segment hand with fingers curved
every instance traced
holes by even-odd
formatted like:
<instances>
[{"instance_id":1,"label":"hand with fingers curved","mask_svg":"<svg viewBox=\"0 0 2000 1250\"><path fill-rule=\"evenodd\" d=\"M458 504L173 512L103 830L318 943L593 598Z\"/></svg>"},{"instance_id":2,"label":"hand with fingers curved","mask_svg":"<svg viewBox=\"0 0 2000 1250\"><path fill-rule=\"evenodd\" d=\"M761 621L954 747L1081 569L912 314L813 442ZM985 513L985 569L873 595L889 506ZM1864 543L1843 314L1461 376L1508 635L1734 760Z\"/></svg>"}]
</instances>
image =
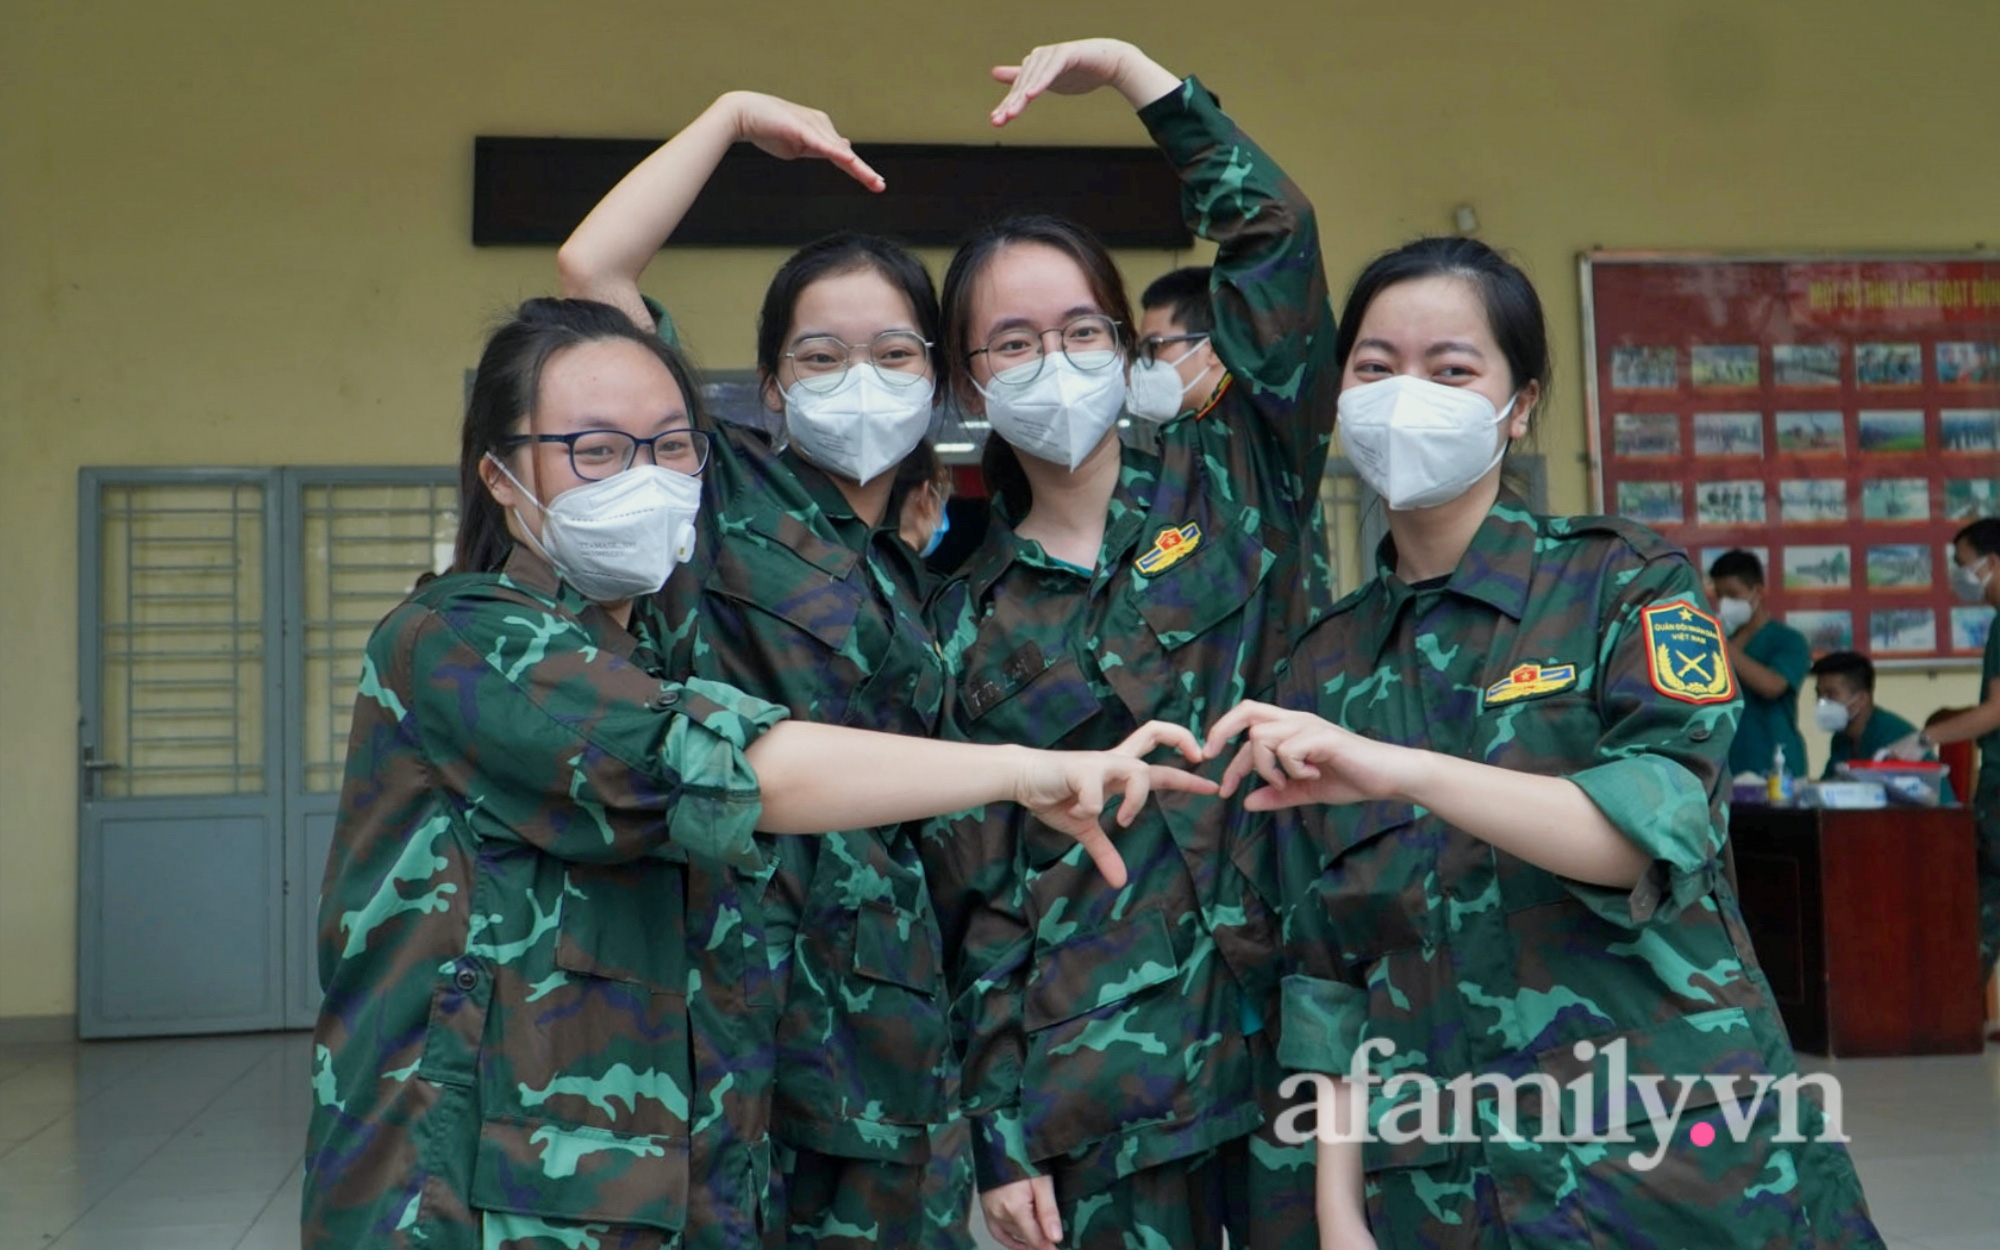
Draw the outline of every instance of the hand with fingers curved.
<instances>
[{"instance_id":1,"label":"hand with fingers curved","mask_svg":"<svg viewBox=\"0 0 2000 1250\"><path fill-rule=\"evenodd\" d=\"M993 67L991 75L1011 88L989 116L993 126L1003 126L1021 114L1034 99L1047 92L1069 95L1081 95L1108 85L1118 90L1136 110L1176 89L1180 80L1129 42L1106 38L1093 38L1033 48L1018 64Z\"/></svg>"},{"instance_id":2,"label":"hand with fingers curved","mask_svg":"<svg viewBox=\"0 0 2000 1250\"><path fill-rule=\"evenodd\" d=\"M887 183L874 169L856 155L852 143L839 133L827 113L763 93L740 91L727 93L737 140L751 143L769 155L786 160L813 157L831 162L871 191L881 192Z\"/></svg>"},{"instance_id":3,"label":"hand with fingers curved","mask_svg":"<svg viewBox=\"0 0 2000 1250\"><path fill-rule=\"evenodd\" d=\"M1134 743L1131 738L1116 752L1029 751L1016 779L1014 800L1042 822L1080 842L1109 885L1122 889L1128 881L1125 865L1099 821L1104 805L1114 795L1124 796L1115 818L1120 829L1131 826L1151 792L1168 790L1209 795L1218 793L1216 783L1183 769L1148 764L1121 749Z\"/></svg>"},{"instance_id":4,"label":"hand with fingers curved","mask_svg":"<svg viewBox=\"0 0 2000 1250\"><path fill-rule=\"evenodd\" d=\"M989 1232L1007 1250L1055 1250L1062 1238L1062 1225L1056 1206L1052 1178L1038 1175L1030 1179L1008 1183L980 1193L980 1202Z\"/></svg>"},{"instance_id":5,"label":"hand with fingers curved","mask_svg":"<svg viewBox=\"0 0 2000 1250\"><path fill-rule=\"evenodd\" d=\"M1194 765L1200 765L1210 758L1205 754L1203 745L1193 732L1182 726L1167 721L1153 720L1142 725L1117 746L1113 748L1113 752L1141 760L1160 748L1171 748Z\"/></svg>"},{"instance_id":6,"label":"hand with fingers curved","mask_svg":"<svg viewBox=\"0 0 2000 1250\"><path fill-rule=\"evenodd\" d=\"M1229 742L1242 733L1246 739L1221 780L1220 794L1228 798L1253 771L1267 784L1244 797L1244 806L1252 811L1313 804L1345 804L1397 797L1406 793L1426 753L1376 741L1348 731L1310 713L1292 711L1248 700L1231 710L1209 730L1205 751L1208 758L1217 758Z\"/></svg>"}]
</instances>

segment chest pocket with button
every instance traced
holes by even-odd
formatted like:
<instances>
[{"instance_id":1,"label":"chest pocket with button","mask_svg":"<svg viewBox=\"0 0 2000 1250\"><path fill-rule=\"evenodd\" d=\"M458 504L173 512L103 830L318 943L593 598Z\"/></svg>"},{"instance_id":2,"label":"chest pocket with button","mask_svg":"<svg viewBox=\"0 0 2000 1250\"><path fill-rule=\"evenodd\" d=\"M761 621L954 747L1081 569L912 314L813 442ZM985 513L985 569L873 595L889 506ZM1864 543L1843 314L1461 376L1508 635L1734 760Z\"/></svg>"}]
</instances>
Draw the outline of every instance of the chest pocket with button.
<instances>
[{"instance_id":1,"label":"chest pocket with button","mask_svg":"<svg viewBox=\"0 0 2000 1250\"><path fill-rule=\"evenodd\" d=\"M1133 570L1147 582L1136 594L1138 610L1163 650L1174 651L1209 633L1249 604L1258 593L1267 572L1277 560L1255 533L1247 532L1226 517L1207 513L1197 522L1201 535L1190 553L1153 575L1146 574L1142 564L1166 540L1166 527L1157 527L1142 539L1146 543ZM1260 628L1262 621L1243 622L1246 628Z\"/></svg>"},{"instance_id":2,"label":"chest pocket with button","mask_svg":"<svg viewBox=\"0 0 2000 1250\"><path fill-rule=\"evenodd\" d=\"M830 543L790 516L755 515L748 521L749 533L724 535L702 598L700 631L707 650L695 658L695 670L829 723L846 723L847 695L863 684L864 672L846 653L867 596L854 550Z\"/></svg>"}]
</instances>

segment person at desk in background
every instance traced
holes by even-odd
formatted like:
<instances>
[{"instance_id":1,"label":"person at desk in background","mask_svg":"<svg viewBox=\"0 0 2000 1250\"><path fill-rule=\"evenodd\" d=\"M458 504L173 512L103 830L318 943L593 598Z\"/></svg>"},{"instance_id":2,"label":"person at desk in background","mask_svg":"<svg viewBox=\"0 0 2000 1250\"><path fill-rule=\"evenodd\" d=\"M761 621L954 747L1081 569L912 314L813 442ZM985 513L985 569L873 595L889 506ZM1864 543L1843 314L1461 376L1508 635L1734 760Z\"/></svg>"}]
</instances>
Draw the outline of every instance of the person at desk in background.
<instances>
[{"instance_id":1,"label":"person at desk in background","mask_svg":"<svg viewBox=\"0 0 2000 1250\"><path fill-rule=\"evenodd\" d=\"M1766 604L1763 563L1753 553L1736 548L1718 557L1709 568L1711 591L1727 640L1728 659L1744 699L1744 709L1728 759L1731 772L1766 774L1773 769L1775 752L1782 748L1787 769L1797 776L1805 771L1805 747L1797 725L1797 697L1811 666L1810 646L1804 635L1772 618Z\"/></svg>"},{"instance_id":2,"label":"person at desk in background","mask_svg":"<svg viewBox=\"0 0 2000 1250\"><path fill-rule=\"evenodd\" d=\"M1815 722L1818 729L1832 735L1828 761L1821 777L1833 778L1840 763L1873 760L1877 752L1917 732L1909 721L1874 703L1875 669L1871 660L1857 652L1832 652L1812 664L1810 672L1815 679L1816 695Z\"/></svg>"},{"instance_id":3,"label":"person at desk in background","mask_svg":"<svg viewBox=\"0 0 2000 1250\"><path fill-rule=\"evenodd\" d=\"M2000 949L2000 630L1988 625L1980 682L1981 702L1970 710L1935 722L1922 731L1909 734L1881 753L1892 759L1917 760L1940 745L1976 739L1979 749L1976 789L1972 799L1977 834L1982 983L1991 978ZM2000 609L2000 519L1984 518L1965 526L1954 538L1953 592L1962 603Z\"/></svg>"}]
</instances>

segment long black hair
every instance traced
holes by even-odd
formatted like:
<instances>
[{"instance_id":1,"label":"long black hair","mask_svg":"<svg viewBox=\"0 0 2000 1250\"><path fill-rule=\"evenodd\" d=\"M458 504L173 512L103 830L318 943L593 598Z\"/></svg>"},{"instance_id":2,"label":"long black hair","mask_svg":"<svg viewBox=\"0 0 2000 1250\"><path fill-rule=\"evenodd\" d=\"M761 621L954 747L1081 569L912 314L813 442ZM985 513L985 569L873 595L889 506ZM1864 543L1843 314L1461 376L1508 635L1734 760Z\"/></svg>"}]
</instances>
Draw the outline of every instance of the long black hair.
<instances>
[{"instance_id":1,"label":"long black hair","mask_svg":"<svg viewBox=\"0 0 2000 1250\"><path fill-rule=\"evenodd\" d=\"M499 451L507 437L516 434L536 409L543 370L554 356L565 349L592 342L621 339L641 344L665 364L681 389L693 427L707 428L694 373L677 351L635 325L625 313L610 305L583 299L536 298L523 303L488 339L476 370L462 425L459 491L460 521L455 545L454 572L490 572L502 568L512 544L504 512L488 490L479 470L486 454Z\"/></svg>"},{"instance_id":2,"label":"long black hair","mask_svg":"<svg viewBox=\"0 0 2000 1250\"><path fill-rule=\"evenodd\" d=\"M1122 342L1129 344L1134 320L1122 278L1106 246L1092 231L1077 223L1051 215L1027 215L1004 219L983 227L960 245L950 264L942 288L945 371L954 399L963 407L976 397L968 356L979 344L972 342L971 308L973 290L999 251L1013 244L1044 244L1066 255L1081 268L1094 301L1119 327ZM1004 505L1017 521L1026 515L1033 501L1030 484L1014 449L998 436L989 432L982 456L982 469L989 496Z\"/></svg>"}]
</instances>

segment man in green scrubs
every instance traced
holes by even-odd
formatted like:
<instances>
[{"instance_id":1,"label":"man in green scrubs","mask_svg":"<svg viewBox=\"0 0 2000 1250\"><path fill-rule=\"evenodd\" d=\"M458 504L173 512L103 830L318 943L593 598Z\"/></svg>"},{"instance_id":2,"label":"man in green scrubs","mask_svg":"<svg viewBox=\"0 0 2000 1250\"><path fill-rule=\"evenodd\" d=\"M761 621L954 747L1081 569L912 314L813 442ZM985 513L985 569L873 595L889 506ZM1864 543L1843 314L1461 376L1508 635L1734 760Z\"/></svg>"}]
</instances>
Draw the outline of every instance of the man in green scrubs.
<instances>
[{"instance_id":1,"label":"man in green scrubs","mask_svg":"<svg viewBox=\"0 0 2000 1250\"><path fill-rule=\"evenodd\" d=\"M1709 571L1711 590L1725 632L1729 662L1744 699L1744 709L1729 756L1730 772L1767 774L1773 769L1776 750L1783 749L1787 769L1796 776L1805 774L1805 746L1797 725L1797 698L1811 666L1810 647L1804 635L1774 619L1767 609L1763 565L1756 555L1738 548L1716 558Z\"/></svg>"},{"instance_id":2,"label":"man in green scrubs","mask_svg":"<svg viewBox=\"0 0 2000 1250\"><path fill-rule=\"evenodd\" d=\"M1873 761L1877 752L1917 732L1916 727L1897 714L1874 703L1875 667L1865 655L1846 651L1827 654L1811 666L1816 688L1815 726L1832 735L1828 762L1821 776L1834 778L1838 765L1852 761Z\"/></svg>"}]
</instances>

